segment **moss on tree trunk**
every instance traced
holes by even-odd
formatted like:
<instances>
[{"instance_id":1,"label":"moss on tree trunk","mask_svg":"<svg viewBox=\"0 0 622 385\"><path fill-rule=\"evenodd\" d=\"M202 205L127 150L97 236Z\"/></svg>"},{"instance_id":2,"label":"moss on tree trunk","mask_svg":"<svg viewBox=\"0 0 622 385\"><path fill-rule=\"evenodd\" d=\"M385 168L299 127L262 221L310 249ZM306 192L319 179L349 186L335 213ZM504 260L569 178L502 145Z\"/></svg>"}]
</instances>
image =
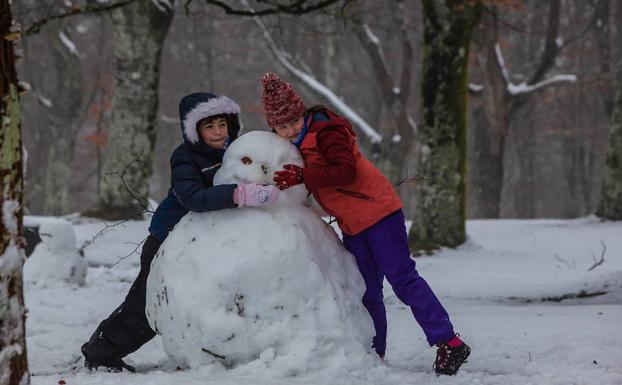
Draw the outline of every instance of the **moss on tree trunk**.
<instances>
[{"instance_id":1,"label":"moss on tree trunk","mask_svg":"<svg viewBox=\"0 0 622 385\"><path fill-rule=\"evenodd\" d=\"M416 207L413 225L409 234L410 244L413 250L430 250L442 246L456 247L465 241L466 197L466 167L467 119L466 112L469 45L473 28L479 19L482 7L479 1L459 0L423 0L424 20L423 73L422 85L423 111L423 123L420 128L421 148L419 154L420 173L426 178L417 185Z\"/></svg>"},{"instance_id":2,"label":"moss on tree trunk","mask_svg":"<svg viewBox=\"0 0 622 385\"><path fill-rule=\"evenodd\" d=\"M0 219L0 385L21 385L29 383L25 338L25 315L23 293L22 266L24 258L22 231L23 205L23 178L22 147L17 77L15 66L13 39L5 37L11 36L12 17L8 0L0 0L0 37L0 86L0 179L2 184L0 196L0 207L2 211Z\"/></svg>"}]
</instances>

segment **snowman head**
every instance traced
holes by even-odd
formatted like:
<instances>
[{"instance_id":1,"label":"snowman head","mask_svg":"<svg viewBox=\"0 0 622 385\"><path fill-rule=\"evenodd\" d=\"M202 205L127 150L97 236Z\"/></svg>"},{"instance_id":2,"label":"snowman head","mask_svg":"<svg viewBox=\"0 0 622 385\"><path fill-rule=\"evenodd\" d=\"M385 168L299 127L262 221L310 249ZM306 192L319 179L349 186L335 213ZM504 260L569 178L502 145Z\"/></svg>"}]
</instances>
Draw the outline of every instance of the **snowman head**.
<instances>
[{"instance_id":1,"label":"snowman head","mask_svg":"<svg viewBox=\"0 0 622 385\"><path fill-rule=\"evenodd\" d=\"M293 164L303 167L304 163L298 149L286 140L271 132L263 131L252 131L242 135L229 146L225 153L222 165L216 174L214 180L214 185L227 184L240 184L252 182L265 185L269 184L275 185L273 178L276 171L282 170L284 165ZM306 199L307 192L304 185L297 185L281 192L274 206L303 203Z\"/></svg>"},{"instance_id":2,"label":"snowman head","mask_svg":"<svg viewBox=\"0 0 622 385\"><path fill-rule=\"evenodd\" d=\"M49 219L42 222L38 230L41 241L43 243L53 252L59 252L72 250L76 250L76 237L72 225L69 221L62 219Z\"/></svg>"}]
</instances>

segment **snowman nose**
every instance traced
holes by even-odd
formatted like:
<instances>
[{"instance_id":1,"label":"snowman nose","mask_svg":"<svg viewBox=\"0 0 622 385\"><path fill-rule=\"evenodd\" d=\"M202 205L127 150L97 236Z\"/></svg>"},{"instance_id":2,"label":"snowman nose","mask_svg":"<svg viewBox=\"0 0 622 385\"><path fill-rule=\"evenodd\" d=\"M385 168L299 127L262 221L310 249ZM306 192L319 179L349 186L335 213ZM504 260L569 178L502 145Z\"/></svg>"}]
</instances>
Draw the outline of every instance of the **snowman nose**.
<instances>
[{"instance_id":1,"label":"snowman nose","mask_svg":"<svg viewBox=\"0 0 622 385\"><path fill-rule=\"evenodd\" d=\"M267 166L263 165L261 166L263 173L264 171L265 176L266 175L268 174L268 170Z\"/></svg>"}]
</instances>

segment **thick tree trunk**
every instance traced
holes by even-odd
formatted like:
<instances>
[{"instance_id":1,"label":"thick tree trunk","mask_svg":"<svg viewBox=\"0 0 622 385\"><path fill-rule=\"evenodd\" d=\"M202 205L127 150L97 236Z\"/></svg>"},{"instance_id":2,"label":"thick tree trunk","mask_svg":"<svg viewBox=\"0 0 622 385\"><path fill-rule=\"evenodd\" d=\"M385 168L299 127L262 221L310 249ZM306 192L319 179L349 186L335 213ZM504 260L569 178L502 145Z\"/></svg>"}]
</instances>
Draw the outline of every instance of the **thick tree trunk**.
<instances>
[{"instance_id":1,"label":"thick tree trunk","mask_svg":"<svg viewBox=\"0 0 622 385\"><path fill-rule=\"evenodd\" d=\"M148 199L148 180L152 171L152 154L155 143L155 127L158 104L159 72L162 47L173 17L173 10L165 8L162 3L149 0L140 0L132 4L112 12L111 19L114 32L114 56L115 78L112 111L108 126L108 140L102 155L102 163L103 175L99 176L100 193L98 207L93 214L110 219L130 218L139 215L143 209L140 203L133 198L128 189L136 196Z\"/></svg>"},{"instance_id":2,"label":"thick tree trunk","mask_svg":"<svg viewBox=\"0 0 622 385\"><path fill-rule=\"evenodd\" d=\"M74 173L71 166L73 160L74 148L79 127L79 120L82 114L83 86L79 57L66 46L61 40L60 33L67 38L70 36L62 26L52 31L53 69L57 79L56 86L50 96L54 103L47 118L48 122L47 126L39 128L45 132L47 148L47 162L42 167L44 172L42 176L43 186L43 208L42 213L48 215L59 215L66 214L72 210L72 206L69 193Z\"/></svg>"},{"instance_id":3,"label":"thick tree trunk","mask_svg":"<svg viewBox=\"0 0 622 385\"><path fill-rule=\"evenodd\" d=\"M429 250L442 246L456 247L466 240L465 228L466 206L466 120L468 60L472 29L477 22L481 12L481 3L468 1L453 1L423 0L424 20L424 46L422 95L423 101L423 123L420 128L420 136L419 167L425 178L417 186L417 208L410 234L410 242L413 249Z\"/></svg>"},{"instance_id":4,"label":"thick tree trunk","mask_svg":"<svg viewBox=\"0 0 622 385\"><path fill-rule=\"evenodd\" d=\"M0 206L2 210L2 216L0 220L0 385L21 385L29 383L25 338L25 316L23 294L22 265L25 258L24 254L22 232L23 204L23 179L22 148L17 78L13 44L11 30L13 23L10 7L8 0L0 0L0 54L0 137L0 176L2 187L0 198Z\"/></svg>"},{"instance_id":5,"label":"thick tree trunk","mask_svg":"<svg viewBox=\"0 0 622 385\"><path fill-rule=\"evenodd\" d=\"M470 110L472 124L469 131L469 162L470 168L468 178L468 213L470 218L498 218L500 214L501 195L503 183L503 166L505 139L508 129L507 125L509 120L507 108L509 101L506 85L498 63L494 45L498 40L497 22L490 13L485 13L481 24L477 27L474 42L478 61L481 67L480 71L483 90L473 97L473 106Z\"/></svg>"},{"instance_id":6,"label":"thick tree trunk","mask_svg":"<svg viewBox=\"0 0 622 385\"><path fill-rule=\"evenodd\" d=\"M602 218L614 220L622 220L622 59L618 64L616 84L617 91L612 122L611 127L603 177L600 202L596 214Z\"/></svg>"}]
</instances>

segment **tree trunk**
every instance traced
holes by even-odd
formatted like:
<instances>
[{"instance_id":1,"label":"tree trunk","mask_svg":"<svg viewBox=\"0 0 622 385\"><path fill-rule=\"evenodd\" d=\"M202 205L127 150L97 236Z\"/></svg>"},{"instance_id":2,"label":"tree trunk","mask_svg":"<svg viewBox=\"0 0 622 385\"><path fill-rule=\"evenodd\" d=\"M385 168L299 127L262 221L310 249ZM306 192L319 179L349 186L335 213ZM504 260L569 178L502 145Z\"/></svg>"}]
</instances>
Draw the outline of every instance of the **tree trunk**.
<instances>
[{"instance_id":1,"label":"tree trunk","mask_svg":"<svg viewBox=\"0 0 622 385\"><path fill-rule=\"evenodd\" d=\"M0 161L0 177L2 184L2 192L0 196L0 205L2 209L2 217L0 221L0 385L17 385L29 384L25 337L25 316L23 294L22 266L25 259L22 234L23 206L23 170L17 74L15 69L14 44L11 38L12 17L8 0L0 0L0 64Z\"/></svg>"},{"instance_id":2,"label":"tree trunk","mask_svg":"<svg viewBox=\"0 0 622 385\"><path fill-rule=\"evenodd\" d=\"M141 0L114 11L110 15L114 32L114 63L115 77L111 116L108 123L108 140L102 155L102 165L103 175L99 176L99 197L98 208L88 214L100 216L109 219L117 219L138 217L144 208L132 195L147 200L149 191L148 180L152 171L152 154L155 143L155 129L158 100L160 58L163 44L173 17L173 10L166 8L162 3L149 0Z\"/></svg>"},{"instance_id":3,"label":"tree trunk","mask_svg":"<svg viewBox=\"0 0 622 385\"><path fill-rule=\"evenodd\" d=\"M480 2L448 0L444 1L432 0L423 0L424 19L423 76L422 85L423 123L420 128L420 138L419 165L425 179L417 185L416 213L410 233L410 244L413 249L430 250L442 246L456 247L465 241L466 197L465 191L466 173L466 135L467 121L466 116L467 94L468 62L471 33L479 18L482 7Z\"/></svg>"},{"instance_id":4,"label":"tree trunk","mask_svg":"<svg viewBox=\"0 0 622 385\"><path fill-rule=\"evenodd\" d=\"M395 38L399 38L402 46L401 72L397 75L392 75L390 66L386 59L382 43L371 36L372 32L361 16L357 16L352 26L352 30L363 47L371 62L373 70L380 92L380 121L377 128L384 139L380 144L371 145L372 159L376 165L391 182L397 183L404 179L408 171L415 173L407 168L408 159L413 155L415 134L414 129L411 125L408 118L407 104L410 96L410 86L413 69L413 51L408 34L408 21L406 20L404 6L400 2L394 11L392 22L399 28Z\"/></svg>"},{"instance_id":5,"label":"tree trunk","mask_svg":"<svg viewBox=\"0 0 622 385\"><path fill-rule=\"evenodd\" d=\"M498 25L492 14L487 12L482 17L482 23L478 26L473 40L477 54L477 60L480 64L481 81L484 89L472 98L471 119L472 124L469 131L469 157L471 168L468 177L468 209L470 218L498 218L500 214L501 195L503 183L503 165L505 138L508 129L507 125L509 120L507 108L509 101L506 85L498 63L494 45L498 40Z\"/></svg>"},{"instance_id":6,"label":"tree trunk","mask_svg":"<svg viewBox=\"0 0 622 385\"><path fill-rule=\"evenodd\" d=\"M622 220L622 60L618 63L616 84L617 92L610 132L608 148L604 168L600 202L596 214L600 217L612 220Z\"/></svg>"},{"instance_id":7,"label":"tree trunk","mask_svg":"<svg viewBox=\"0 0 622 385\"><path fill-rule=\"evenodd\" d=\"M79 57L68 49L62 42L60 37L61 33L68 37L66 30L62 26L63 22L60 27L53 30L52 40L53 70L57 79L55 87L50 95L53 103L47 118L48 126L39 128L45 131L47 150L47 161L43 167L44 172L42 176L43 186L43 214L50 215L59 215L66 214L72 210L69 193L73 176L72 164L75 144L79 126L79 120L82 114L83 84Z\"/></svg>"}]
</instances>

